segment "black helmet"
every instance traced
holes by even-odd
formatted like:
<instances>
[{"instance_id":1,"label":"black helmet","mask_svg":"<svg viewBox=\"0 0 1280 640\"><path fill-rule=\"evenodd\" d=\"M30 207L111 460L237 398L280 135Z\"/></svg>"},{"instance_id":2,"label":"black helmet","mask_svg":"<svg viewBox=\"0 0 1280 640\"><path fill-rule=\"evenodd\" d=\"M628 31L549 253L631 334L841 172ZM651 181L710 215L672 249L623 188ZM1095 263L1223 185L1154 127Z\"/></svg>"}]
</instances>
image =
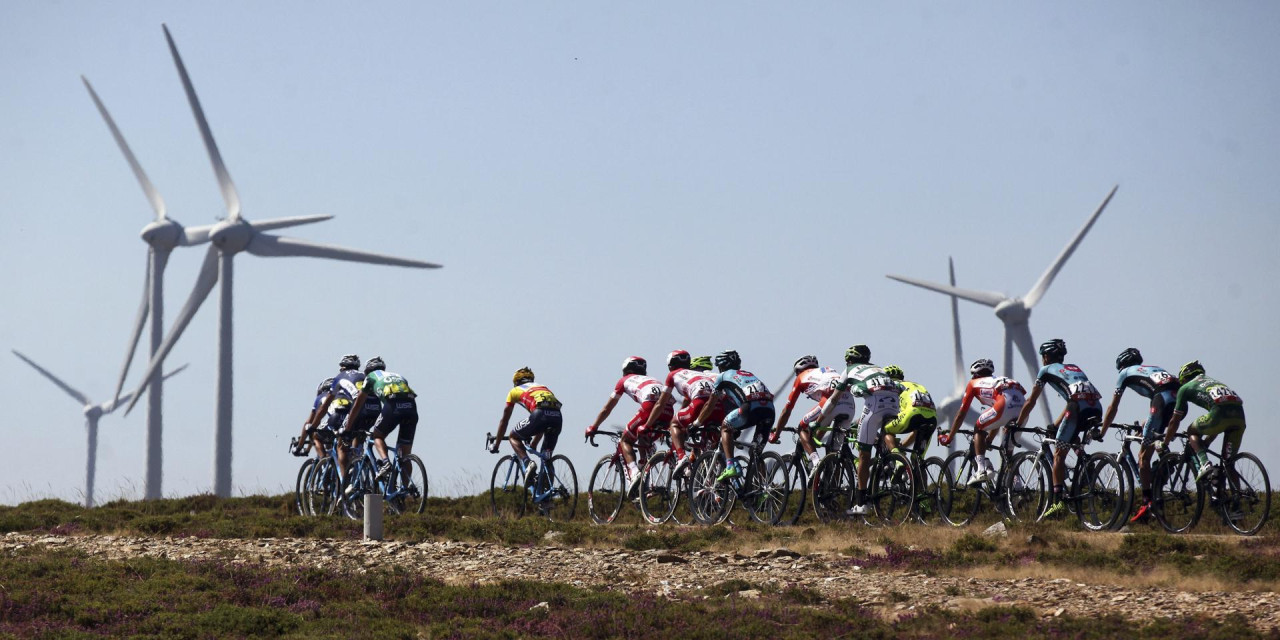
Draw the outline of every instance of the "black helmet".
<instances>
[{"instance_id":1,"label":"black helmet","mask_svg":"<svg viewBox=\"0 0 1280 640\"><path fill-rule=\"evenodd\" d=\"M858 344L848 348L845 353L845 361L847 365L861 364L865 364L869 363L871 354L869 347L862 344Z\"/></svg>"},{"instance_id":2,"label":"black helmet","mask_svg":"<svg viewBox=\"0 0 1280 640\"><path fill-rule=\"evenodd\" d=\"M1198 360L1183 365L1178 374L1178 380L1179 384L1185 384L1197 376L1205 374L1205 369Z\"/></svg>"},{"instance_id":3,"label":"black helmet","mask_svg":"<svg viewBox=\"0 0 1280 640\"><path fill-rule=\"evenodd\" d=\"M386 368L385 362L379 357L375 356L366 362L363 370L366 375L376 370L385 370Z\"/></svg>"},{"instance_id":4,"label":"black helmet","mask_svg":"<svg viewBox=\"0 0 1280 640\"><path fill-rule=\"evenodd\" d=\"M1064 341L1056 338L1039 345L1039 353L1043 356L1047 357L1051 362L1061 362L1063 358L1067 355L1067 349Z\"/></svg>"},{"instance_id":5,"label":"black helmet","mask_svg":"<svg viewBox=\"0 0 1280 640\"><path fill-rule=\"evenodd\" d=\"M353 369L357 369L361 366L361 361L358 355L353 354L343 355L338 366L343 370Z\"/></svg>"},{"instance_id":6,"label":"black helmet","mask_svg":"<svg viewBox=\"0 0 1280 640\"><path fill-rule=\"evenodd\" d=\"M637 356L632 356L625 359L622 371L624 375L629 374L636 374L645 375L647 372L647 362L644 358Z\"/></svg>"},{"instance_id":7,"label":"black helmet","mask_svg":"<svg viewBox=\"0 0 1280 640\"><path fill-rule=\"evenodd\" d=\"M723 372L728 370L739 369L741 366L741 360L739 354L733 350L727 350L716 355L714 360L715 364L719 371Z\"/></svg>"},{"instance_id":8,"label":"black helmet","mask_svg":"<svg viewBox=\"0 0 1280 640\"><path fill-rule=\"evenodd\" d=\"M810 369L819 367L818 359L813 355L805 355L796 360L793 366L793 370L797 375L801 372Z\"/></svg>"},{"instance_id":9,"label":"black helmet","mask_svg":"<svg viewBox=\"0 0 1280 640\"><path fill-rule=\"evenodd\" d=\"M994 374L994 364L990 359L982 358L973 362L969 369L971 376L975 378L990 376Z\"/></svg>"},{"instance_id":10,"label":"black helmet","mask_svg":"<svg viewBox=\"0 0 1280 640\"><path fill-rule=\"evenodd\" d=\"M689 368L691 361L691 357L688 351L682 350L674 350L667 356L667 365L669 369L673 371L677 369Z\"/></svg>"},{"instance_id":11,"label":"black helmet","mask_svg":"<svg viewBox=\"0 0 1280 640\"><path fill-rule=\"evenodd\" d=\"M1118 371L1132 366L1143 364L1143 358L1140 352L1135 348L1130 347L1121 352L1116 359L1116 367Z\"/></svg>"},{"instance_id":12,"label":"black helmet","mask_svg":"<svg viewBox=\"0 0 1280 640\"><path fill-rule=\"evenodd\" d=\"M327 392L332 386L334 379L335 378L331 377L326 379L321 383L317 389L317 395Z\"/></svg>"}]
</instances>

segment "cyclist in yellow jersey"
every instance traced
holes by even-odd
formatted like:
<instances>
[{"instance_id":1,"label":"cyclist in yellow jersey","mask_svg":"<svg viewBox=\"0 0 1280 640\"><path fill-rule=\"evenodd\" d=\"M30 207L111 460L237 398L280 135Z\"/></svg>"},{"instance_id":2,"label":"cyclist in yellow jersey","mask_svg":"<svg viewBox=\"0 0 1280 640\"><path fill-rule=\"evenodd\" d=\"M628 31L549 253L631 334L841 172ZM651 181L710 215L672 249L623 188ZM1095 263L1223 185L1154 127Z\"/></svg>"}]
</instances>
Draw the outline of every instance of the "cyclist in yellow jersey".
<instances>
[{"instance_id":1,"label":"cyclist in yellow jersey","mask_svg":"<svg viewBox=\"0 0 1280 640\"><path fill-rule=\"evenodd\" d=\"M935 405L927 389L916 383L904 380L904 374L901 368L895 365L889 365L883 368L886 374L904 388L899 395L899 414L885 425L884 443L887 448L900 453L899 447L912 447L916 456L922 456L926 453L933 434L937 428L937 417ZM906 439L899 444L898 435L907 434Z\"/></svg>"},{"instance_id":2,"label":"cyclist in yellow jersey","mask_svg":"<svg viewBox=\"0 0 1280 640\"><path fill-rule=\"evenodd\" d=\"M508 439L525 470L526 477L530 483L537 469L536 458L530 457L526 449L525 441L536 447L540 438L542 446L541 450L548 458L553 452L562 428L561 403L546 386L535 384L535 374L527 367L522 367L513 374L513 387L506 396L506 403L495 440L490 452L496 454L505 434L514 407L518 402L531 414L515 428Z\"/></svg>"}]
</instances>

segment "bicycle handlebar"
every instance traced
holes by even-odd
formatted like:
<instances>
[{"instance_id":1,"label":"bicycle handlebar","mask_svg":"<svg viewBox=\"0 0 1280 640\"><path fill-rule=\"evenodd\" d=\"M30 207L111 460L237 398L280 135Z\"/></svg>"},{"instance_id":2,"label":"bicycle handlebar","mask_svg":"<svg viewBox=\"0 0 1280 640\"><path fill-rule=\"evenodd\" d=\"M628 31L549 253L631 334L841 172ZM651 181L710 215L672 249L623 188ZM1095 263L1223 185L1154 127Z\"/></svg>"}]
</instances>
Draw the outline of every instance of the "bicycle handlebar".
<instances>
[{"instance_id":1,"label":"bicycle handlebar","mask_svg":"<svg viewBox=\"0 0 1280 640\"><path fill-rule=\"evenodd\" d=\"M595 441L595 437L598 435L602 435L607 436L615 440L619 440L623 435L621 431L601 430L597 430L590 435L586 437L586 441L594 447L600 446Z\"/></svg>"}]
</instances>

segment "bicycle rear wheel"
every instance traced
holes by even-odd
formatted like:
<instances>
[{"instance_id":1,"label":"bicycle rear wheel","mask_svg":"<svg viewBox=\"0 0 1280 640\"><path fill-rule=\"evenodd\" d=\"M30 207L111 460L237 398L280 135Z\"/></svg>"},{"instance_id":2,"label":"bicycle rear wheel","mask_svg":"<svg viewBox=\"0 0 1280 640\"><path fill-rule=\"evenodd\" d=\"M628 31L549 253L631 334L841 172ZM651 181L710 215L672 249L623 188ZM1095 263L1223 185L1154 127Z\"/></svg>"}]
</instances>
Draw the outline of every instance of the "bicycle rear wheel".
<instances>
[{"instance_id":1,"label":"bicycle rear wheel","mask_svg":"<svg viewBox=\"0 0 1280 640\"><path fill-rule=\"evenodd\" d=\"M325 458L313 466L306 480L305 492L306 508L311 515L332 515L336 507L341 491L341 483L339 479L336 462L329 458Z\"/></svg>"},{"instance_id":2,"label":"bicycle rear wheel","mask_svg":"<svg viewBox=\"0 0 1280 640\"><path fill-rule=\"evenodd\" d=\"M947 471L951 494L949 502L943 505L942 519L954 526L966 526L972 521L980 509L983 496L982 486L970 482L979 471L976 459L967 451L955 451L945 459L944 466Z\"/></svg>"},{"instance_id":3,"label":"bicycle rear wheel","mask_svg":"<svg viewBox=\"0 0 1280 640\"><path fill-rule=\"evenodd\" d=\"M661 524L670 518L678 502L679 494L670 492L675 487L672 476L675 464L675 454L670 451L663 451L652 456L642 471L643 475L640 487L640 509L645 520L654 524Z\"/></svg>"},{"instance_id":4,"label":"bicycle rear wheel","mask_svg":"<svg viewBox=\"0 0 1280 640\"><path fill-rule=\"evenodd\" d=\"M1226 477L1223 481L1224 490L1223 499L1219 506L1220 513L1231 528L1241 535L1252 535L1262 528L1269 517L1270 495L1269 479L1265 468L1258 458L1250 453L1237 453L1225 467Z\"/></svg>"},{"instance_id":5,"label":"bicycle rear wheel","mask_svg":"<svg viewBox=\"0 0 1280 640\"><path fill-rule=\"evenodd\" d=\"M621 511L626 499L626 479L621 460L615 462L614 458L617 454L603 456L595 465L588 485L588 510L594 522L598 524L607 524L613 522Z\"/></svg>"},{"instance_id":6,"label":"bicycle rear wheel","mask_svg":"<svg viewBox=\"0 0 1280 640\"><path fill-rule=\"evenodd\" d=\"M795 525L800 521L807 507L809 476L807 466L807 461L802 453L799 457L787 453L781 459L786 468L786 479L788 494L788 512L781 521L789 525Z\"/></svg>"},{"instance_id":7,"label":"bicycle rear wheel","mask_svg":"<svg viewBox=\"0 0 1280 640\"><path fill-rule=\"evenodd\" d=\"M712 450L703 453L694 461L692 477L689 486L689 504L694 519L701 524L712 525L722 523L728 516L734 500L734 492L727 482L723 483L717 482L718 476L724 471L725 463L719 451Z\"/></svg>"},{"instance_id":8,"label":"bicycle rear wheel","mask_svg":"<svg viewBox=\"0 0 1280 640\"><path fill-rule=\"evenodd\" d=\"M1041 462L1040 453L1033 451L1025 451L1015 455L1007 464L1005 475L1004 497L1006 513L1015 521L1032 522L1036 521L1047 507L1052 489L1052 481L1047 468Z\"/></svg>"},{"instance_id":9,"label":"bicycle rear wheel","mask_svg":"<svg viewBox=\"0 0 1280 640\"><path fill-rule=\"evenodd\" d=\"M393 470L388 478L387 504L392 512L396 514L412 513L419 514L424 511L428 489L428 480L424 463L417 455L411 454L398 459L399 471Z\"/></svg>"},{"instance_id":10,"label":"bicycle rear wheel","mask_svg":"<svg viewBox=\"0 0 1280 640\"><path fill-rule=\"evenodd\" d=\"M1181 454L1171 453L1162 455L1152 467L1153 503L1153 515L1163 528L1170 533L1180 533L1188 531L1196 525L1201 514L1203 506L1203 501L1200 489L1195 479L1195 470L1191 460Z\"/></svg>"},{"instance_id":11,"label":"bicycle rear wheel","mask_svg":"<svg viewBox=\"0 0 1280 640\"><path fill-rule=\"evenodd\" d=\"M753 520L764 524L777 525L786 511L789 489L786 466L779 455L773 452L765 452L759 456L750 474L749 499L743 499Z\"/></svg>"},{"instance_id":12,"label":"bicycle rear wheel","mask_svg":"<svg viewBox=\"0 0 1280 640\"><path fill-rule=\"evenodd\" d=\"M815 515L820 522L825 523L846 518L847 512L853 505L854 492L857 481L856 470L852 459L844 457L836 452L823 457L814 473L813 492L813 505Z\"/></svg>"},{"instance_id":13,"label":"bicycle rear wheel","mask_svg":"<svg viewBox=\"0 0 1280 640\"><path fill-rule=\"evenodd\" d=\"M892 526L899 526L911 517L916 498L915 477L909 460L901 453L887 452L880 456L872 468L870 483L871 490L868 496L877 523Z\"/></svg>"},{"instance_id":14,"label":"bicycle rear wheel","mask_svg":"<svg viewBox=\"0 0 1280 640\"><path fill-rule=\"evenodd\" d=\"M536 504L540 514L552 521L565 522L572 520L575 514L578 494L576 472L570 460L562 455L554 455L545 471L538 474L537 488L534 494L541 498Z\"/></svg>"},{"instance_id":15,"label":"bicycle rear wheel","mask_svg":"<svg viewBox=\"0 0 1280 640\"><path fill-rule=\"evenodd\" d=\"M952 482L949 476L949 471L940 457L929 457L919 464L919 486L916 491L915 515L918 521L926 525L935 525L944 522L943 512L948 511L952 498Z\"/></svg>"},{"instance_id":16,"label":"bicycle rear wheel","mask_svg":"<svg viewBox=\"0 0 1280 640\"><path fill-rule=\"evenodd\" d=\"M1127 459L1118 457L1117 460L1123 473L1122 480L1124 489L1122 495L1125 505L1123 509L1123 517L1119 518L1113 529L1117 530L1122 529L1128 522L1134 511L1141 490L1139 486L1140 472L1137 468L1131 466Z\"/></svg>"},{"instance_id":17,"label":"bicycle rear wheel","mask_svg":"<svg viewBox=\"0 0 1280 640\"><path fill-rule=\"evenodd\" d=\"M1071 491L1077 507L1077 516L1082 526L1091 531L1104 531L1115 527L1117 522L1123 518L1123 511L1127 504L1127 499L1124 495L1123 472L1112 454L1098 452L1091 455L1082 462L1085 466L1076 476L1076 484Z\"/></svg>"},{"instance_id":18,"label":"bicycle rear wheel","mask_svg":"<svg viewBox=\"0 0 1280 640\"><path fill-rule=\"evenodd\" d=\"M342 501L344 514L350 519L360 521L364 516L364 494L377 491L374 477L375 473L372 467L360 460L356 465L348 479L350 491L344 490Z\"/></svg>"},{"instance_id":19,"label":"bicycle rear wheel","mask_svg":"<svg viewBox=\"0 0 1280 640\"><path fill-rule=\"evenodd\" d=\"M511 519L521 518L525 509L527 494L519 460L515 455L505 455L496 464L492 473L489 495L492 515L496 518Z\"/></svg>"}]
</instances>

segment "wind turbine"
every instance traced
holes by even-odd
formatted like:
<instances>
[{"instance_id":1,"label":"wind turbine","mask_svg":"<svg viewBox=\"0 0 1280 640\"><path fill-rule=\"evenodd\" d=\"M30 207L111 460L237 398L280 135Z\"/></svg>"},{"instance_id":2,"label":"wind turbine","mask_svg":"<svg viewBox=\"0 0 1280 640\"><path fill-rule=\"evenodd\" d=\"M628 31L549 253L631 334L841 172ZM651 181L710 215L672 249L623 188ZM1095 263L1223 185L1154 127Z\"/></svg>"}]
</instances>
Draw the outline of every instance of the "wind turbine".
<instances>
[{"instance_id":1,"label":"wind turbine","mask_svg":"<svg viewBox=\"0 0 1280 640\"><path fill-rule=\"evenodd\" d=\"M163 339L163 293L164 271L171 253L177 246L194 246L208 242L213 224L186 228L168 216L165 202L140 165L113 119L87 78L80 77L129 165L156 215L154 220L142 229L141 238L149 245L144 280L144 291L113 397L118 402L144 326L149 322L150 357L154 358ZM147 418L144 495L146 499L159 499L162 495L162 444L163 428L162 413L163 379L155 379L149 390ZM333 216L311 216L292 220L296 225L326 220Z\"/></svg>"},{"instance_id":2,"label":"wind turbine","mask_svg":"<svg viewBox=\"0 0 1280 640\"><path fill-rule=\"evenodd\" d=\"M233 257L242 250L261 257L316 257L366 263L421 268L440 268L439 264L343 248L264 233L266 231L294 225L305 218L288 218L274 221L250 222L242 216L239 197L221 156L188 74L168 29L164 25L164 33L206 148L226 206L227 218L214 225L210 233L211 244L193 290L142 378L142 386L146 385L160 368L164 360L214 286L220 282L218 334L215 400L214 494L223 497L230 496L231 490L232 394L232 317ZM136 395L126 410L126 415L138 401Z\"/></svg>"},{"instance_id":3,"label":"wind turbine","mask_svg":"<svg viewBox=\"0 0 1280 640\"><path fill-rule=\"evenodd\" d=\"M81 404L86 419L87 447L85 507L94 507L94 492L98 435L98 423L101 416L111 413L124 402L129 401L133 396L132 392L120 398L96 404L92 403L87 397L18 351L12 350L15 355L32 367ZM184 365L162 377L166 379L182 371L188 365Z\"/></svg>"},{"instance_id":4,"label":"wind turbine","mask_svg":"<svg viewBox=\"0 0 1280 640\"><path fill-rule=\"evenodd\" d=\"M958 315L958 298L954 295L950 295L950 301L953 329L954 359L953 392L938 405L938 413L941 419L938 429L949 429L950 425L959 409L968 380L967 371L965 367L962 351L961 331ZM956 279L953 259L949 256L949 278L950 286L956 287ZM957 447L954 439L948 448L953 451ZM965 416L966 422L975 422L970 416Z\"/></svg>"},{"instance_id":5,"label":"wind turbine","mask_svg":"<svg viewBox=\"0 0 1280 640\"><path fill-rule=\"evenodd\" d=\"M1043 296L1052 281L1106 207L1118 189L1117 184L1031 289L1024 297L1010 297L1001 293L973 290L938 284L919 279L896 275L886 275L891 279L974 302L994 308L996 316L1004 323L1004 376L1012 377L1013 350L1015 344L1033 377L1039 370L1037 349L1029 329L1029 317L1033 308ZM1040 403L1048 424L1053 419L1047 403Z\"/></svg>"}]
</instances>

